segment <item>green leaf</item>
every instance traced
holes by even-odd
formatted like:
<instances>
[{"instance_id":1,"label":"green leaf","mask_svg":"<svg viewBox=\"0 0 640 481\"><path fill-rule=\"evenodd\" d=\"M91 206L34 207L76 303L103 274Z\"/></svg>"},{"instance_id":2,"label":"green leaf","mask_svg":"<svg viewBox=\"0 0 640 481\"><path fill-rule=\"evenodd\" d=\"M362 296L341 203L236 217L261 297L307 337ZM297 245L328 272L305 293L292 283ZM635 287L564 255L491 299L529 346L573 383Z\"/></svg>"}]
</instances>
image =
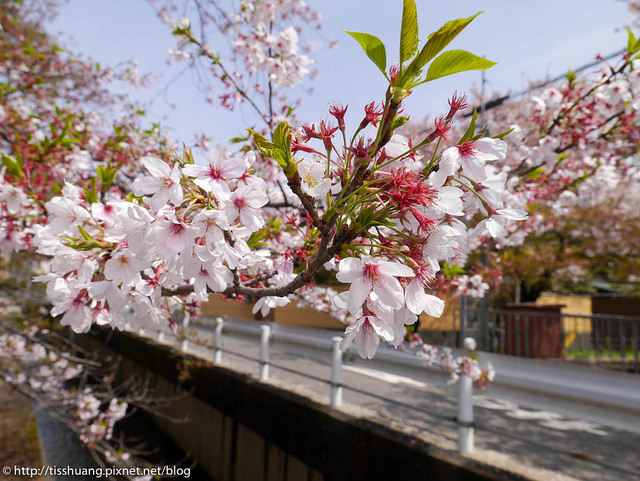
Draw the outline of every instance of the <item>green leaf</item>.
<instances>
[{"instance_id":1,"label":"green leaf","mask_svg":"<svg viewBox=\"0 0 640 481\"><path fill-rule=\"evenodd\" d=\"M91 178L87 187L83 189L85 199L88 203L92 204L98 202L98 195L96 189L96 177L91 177ZM81 234L84 231L79 227ZM83 236L84 238L84 233Z\"/></svg>"},{"instance_id":2,"label":"green leaf","mask_svg":"<svg viewBox=\"0 0 640 481\"><path fill-rule=\"evenodd\" d=\"M22 168L22 164L19 158L16 158L1 152L1 157L2 163L6 168L9 173L15 177L19 178L23 178L24 174Z\"/></svg>"},{"instance_id":3,"label":"green leaf","mask_svg":"<svg viewBox=\"0 0 640 481\"><path fill-rule=\"evenodd\" d=\"M357 230L362 228L366 229L371 228L376 216L375 207L371 206L361 210L357 215L355 220L354 227Z\"/></svg>"},{"instance_id":4,"label":"green leaf","mask_svg":"<svg viewBox=\"0 0 640 481\"><path fill-rule=\"evenodd\" d=\"M356 40L361 46L367 55L380 70L387 79L386 66L386 49L383 43L380 39L373 35L367 33L344 31Z\"/></svg>"},{"instance_id":5,"label":"green leaf","mask_svg":"<svg viewBox=\"0 0 640 481\"><path fill-rule=\"evenodd\" d=\"M273 134L273 142L277 148L278 148L290 159L291 143L291 129L289 125L286 121L281 121L277 126Z\"/></svg>"},{"instance_id":6,"label":"green leaf","mask_svg":"<svg viewBox=\"0 0 640 481\"><path fill-rule=\"evenodd\" d=\"M109 186L114 181L118 171L118 168L107 166L99 165L97 168L97 176L101 183L103 189Z\"/></svg>"},{"instance_id":7,"label":"green leaf","mask_svg":"<svg viewBox=\"0 0 640 481\"><path fill-rule=\"evenodd\" d=\"M98 195L96 191L94 186L94 188L90 189L87 188L83 189L86 201L90 204L97 203L98 201Z\"/></svg>"},{"instance_id":8,"label":"green leaf","mask_svg":"<svg viewBox=\"0 0 640 481\"><path fill-rule=\"evenodd\" d=\"M285 165L280 162L280 158L279 151L275 145L259 133L251 129L248 129L249 134L256 145L261 154L267 158L270 158L278 161L283 168Z\"/></svg>"},{"instance_id":9,"label":"green leaf","mask_svg":"<svg viewBox=\"0 0 640 481\"><path fill-rule=\"evenodd\" d=\"M542 177L542 176L545 172L545 170L539 167L534 170L526 174L525 177L529 179L538 179Z\"/></svg>"},{"instance_id":10,"label":"green leaf","mask_svg":"<svg viewBox=\"0 0 640 481\"><path fill-rule=\"evenodd\" d=\"M391 126L391 130L393 131L397 129L403 125L409 120L409 116L397 116L393 121Z\"/></svg>"},{"instance_id":11,"label":"green leaf","mask_svg":"<svg viewBox=\"0 0 640 481\"><path fill-rule=\"evenodd\" d=\"M291 143L291 136L289 124L283 121L279 124L274 132L274 142L270 141L260 134L251 129L248 130L259 151L264 157L276 160L283 170L287 177L291 177L297 170L296 165L292 158L290 149Z\"/></svg>"},{"instance_id":12,"label":"green leaf","mask_svg":"<svg viewBox=\"0 0 640 481\"><path fill-rule=\"evenodd\" d=\"M513 128L510 129L492 137L492 138L497 139L503 140L515 129Z\"/></svg>"},{"instance_id":13,"label":"green leaf","mask_svg":"<svg viewBox=\"0 0 640 481\"><path fill-rule=\"evenodd\" d=\"M461 72L473 70L485 70L497 64L496 63L486 59L477 56L467 51L461 50L451 50L444 53L434 59L428 70L425 81L430 81L450 75Z\"/></svg>"},{"instance_id":14,"label":"green leaf","mask_svg":"<svg viewBox=\"0 0 640 481\"><path fill-rule=\"evenodd\" d=\"M443 274L447 277L454 277L466 273L466 271L462 268L456 264L449 264L443 261L442 266Z\"/></svg>"},{"instance_id":15,"label":"green leaf","mask_svg":"<svg viewBox=\"0 0 640 481\"><path fill-rule=\"evenodd\" d=\"M267 227L263 227L263 228L257 231L252 233L247 242L248 247L253 248L257 248L262 247L268 245L263 240L266 239L268 231Z\"/></svg>"},{"instance_id":16,"label":"green leaf","mask_svg":"<svg viewBox=\"0 0 640 481\"><path fill-rule=\"evenodd\" d=\"M80 233L84 239L90 241L90 240L94 240L93 237L81 226L79 225L77 226Z\"/></svg>"},{"instance_id":17,"label":"green leaf","mask_svg":"<svg viewBox=\"0 0 640 481\"><path fill-rule=\"evenodd\" d=\"M60 236L64 244L76 250L87 251L98 248L103 248L104 244L94 239L92 240L81 239L67 236Z\"/></svg>"},{"instance_id":18,"label":"green leaf","mask_svg":"<svg viewBox=\"0 0 640 481\"><path fill-rule=\"evenodd\" d=\"M460 33L464 30L469 23L483 12L479 12L471 17L453 20L448 22L438 30L430 34L426 43L417 57L412 61L407 70L407 78L414 77L418 75L423 67L428 63L439 53Z\"/></svg>"},{"instance_id":19,"label":"green leaf","mask_svg":"<svg viewBox=\"0 0 640 481\"><path fill-rule=\"evenodd\" d=\"M626 29L628 33L628 43L627 48L629 55L632 55L637 52L639 48L638 43L633 33L630 28L627 27Z\"/></svg>"},{"instance_id":20,"label":"green leaf","mask_svg":"<svg viewBox=\"0 0 640 481\"><path fill-rule=\"evenodd\" d=\"M285 174L291 175L295 169L296 171L291 154L291 143L292 139L291 134L291 128L287 121L281 121L273 132L273 141L275 145L279 150L281 156L284 161L284 166Z\"/></svg>"},{"instance_id":21,"label":"green leaf","mask_svg":"<svg viewBox=\"0 0 640 481\"><path fill-rule=\"evenodd\" d=\"M467 130L462 138L460 139L459 144L461 144L470 139L474 136L475 132L475 126L478 115L477 108L474 108L474 110L471 121Z\"/></svg>"},{"instance_id":22,"label":"green leaf","mask_svg":"<svg viewBox=\"0 0 640 481\"><path fill-rule=\"evenodd\" d=\"M416 6L414 0L404 0L401 31L400 46L400 62L404 62L413 57L417 50L419 41L419 32Z\"/></svg>"},{"instance_id":23,"label":"green leaf","mask_svg":"<svg viewBox=\"0 0 640 481\"><path fill-rule=\"evenodd\" d=\"M77 139L65 137L58 140L57 143L62 146L65 147L69 148L73 145L78 143Z\"/></svg>"},{"instance_id":24,"label":"green leaf","mask_svg":"<svg viewBox=\"0 0 640 481\"><path fill-rule=\"evenodd\" d=\"M573 83L574 82L576 78L576 74L572 71L569 71L566 76L569 87L571 88Z\"/></svg>"}]
</instances>

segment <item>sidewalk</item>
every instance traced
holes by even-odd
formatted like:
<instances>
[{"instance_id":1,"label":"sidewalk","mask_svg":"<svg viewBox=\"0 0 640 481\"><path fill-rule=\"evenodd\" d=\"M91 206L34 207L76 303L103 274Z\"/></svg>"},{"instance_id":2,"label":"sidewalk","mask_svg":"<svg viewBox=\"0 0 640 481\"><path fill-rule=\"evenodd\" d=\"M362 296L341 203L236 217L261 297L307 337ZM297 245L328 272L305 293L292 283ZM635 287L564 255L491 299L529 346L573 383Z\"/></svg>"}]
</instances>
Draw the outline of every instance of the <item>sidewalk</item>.
<instances>
[{"instance_id":1,"label":"sidewalk","mask_svg":"<svg viewBox=\"0 0 640 481\"><path fill-rule=\"evenodd\" d=\"M492 397L490 388L487 392L474 395L476 449L473 458L520 474L527 478L547 481L554 480L618 481L640 479L639 434L611 428L579 419L574 419L549 411L534 410ZM446 385L446 381L425 383L411 378L346 364L343 370L343 405L340 409L355 416L374 420L447 449L457 450L457 426L454 421L457 404L454 387ZM302 394L324 403L328 403L330 387L328 383L306 377L310 375L325 380L330 378L330 359L315 352L293 352L274 343L270 348L270 373L269 382ZM224 334L222 365L228 368L257 376L259 349L255 338ZM188 352L211 360L212 350L189 342Z\"/></svg>"}]
</instances>

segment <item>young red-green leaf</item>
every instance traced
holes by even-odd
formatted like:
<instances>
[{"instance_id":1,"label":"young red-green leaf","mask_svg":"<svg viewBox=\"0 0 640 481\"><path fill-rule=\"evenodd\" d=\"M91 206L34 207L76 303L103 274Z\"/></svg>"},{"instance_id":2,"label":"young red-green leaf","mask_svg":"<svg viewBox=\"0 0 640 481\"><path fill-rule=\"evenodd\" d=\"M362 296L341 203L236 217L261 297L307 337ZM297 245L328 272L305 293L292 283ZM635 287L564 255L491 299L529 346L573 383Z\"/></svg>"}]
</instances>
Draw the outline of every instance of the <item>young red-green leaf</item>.
<instances>
[{"instance_id":1,"label":"young red-green leaf","mask_svg":"<svg viewBox=\"0 0 640 481\"><path fill-rule=\"evenodd\" d=\"M278 147L290 160L291 136L291 129L289 125L286 121L281 121L277 126L273 134L273 142L277 148Z\"/></svg>"},{"instance_id":2,"label":"young red-green leaf","mask_svg":"<svg viewBox=\"0 0 640 481\"><path fill-rule=\"evenodd\" d=\"M467 51L461 50L454 50L445 52L436 58L429 67L425 81L430 81L450 75L461 72L473 70L485 70L497 64L496 63L473 54Z\"/></svg>"},{"instance_id":3,"label":"young red-green leaf","mask_svg":"<svg viewBox=\"0 0 640 481\"><path fill-rule=\"evenodd\" d=\"M417 14L416 6L414 0L404 0L402 20L400 44L400 63L404 62L412 58L418 49L419 39L418 33L419 33Z\"/></svg>"},{"instance_id":4,"label":"young red-green leaf","mask_svg":"<svg viewBox=\"0 0 640 481\"><path fill-rule=\"evenodd\" d=\"M344 31L356 40L361 46L367 55L381 71L385 76L388 79L386 71L386 49L382 41L376 36L367 33Z\"/></svg>"},{"instance_id":5,"label":"young red-green leaf","mask_svg":"<svg viewBox=\"0 0 640 481\"><path fill-rule=\"evenodd\" d=\"M477 17L483 12L479 12L470 17L453 20L448 22L438 30L430 34L426 43L416 58L412 61L407 70L407 79L417 76L422 68L434 58L439 53Z\"/></svg>"},{"instance_id":6,"label":"young red-green leaf","mask_svg":"<svg viewBox=\"0 0 640 481\"><path fill-rule=\"evenodd\" d=\"M256 145L261 154L268 158L276 160L283 168L286 167L286 162L282 155L279 148L273 143L257 132L251 129L248 129L249 134Z\"/></svg>"},{"instance_id":7,"label":"young red-green leaf","mask_svg":"<svg viewBox=\"0 0 640 481\"><path fill-rule=\"evenodd\" d=\"M291 138L290 127L287 122L283 121L276 128L273 135L274 142L271 142L259 133L248 128L248 131L261 154L268 158L276 160L283 170L287 177L292 176L296 171L296 165L291 156Z\"/></svg>"}]
</instances>

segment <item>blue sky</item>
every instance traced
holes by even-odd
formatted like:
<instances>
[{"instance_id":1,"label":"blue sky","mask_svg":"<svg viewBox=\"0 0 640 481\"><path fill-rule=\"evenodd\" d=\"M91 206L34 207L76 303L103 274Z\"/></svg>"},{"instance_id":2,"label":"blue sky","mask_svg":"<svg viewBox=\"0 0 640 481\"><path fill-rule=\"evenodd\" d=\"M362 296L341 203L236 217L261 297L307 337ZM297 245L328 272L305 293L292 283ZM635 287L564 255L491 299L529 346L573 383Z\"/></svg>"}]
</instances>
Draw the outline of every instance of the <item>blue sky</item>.
<instances>
[{"instance_id":1,"label":"blue sky","mask_svg":"<svg viewBox=\"0 0 640 481\"><path fill-rule=\"evenodd\" d=\"M626 32L620 28L632 20L623 0L452 0L448 2L417 0L421 40L448 20L484 11L449 47L469 50L499 63L487 72L487 91L503 93L525 89L529 82L555 76L592 60L598 53L606 55L626 46ZM62 44L105 64L113 65L126 60L137 59L141 72L151 72L154 80L150 89L132 92L133 98L147 105L150 119L172 127L172 138L188 143L197 132L204 132L218 142L224 142L255 122L255 118L248 106L231 113L205 103L191 73L184 74L165 91L164 87L183 68L183 64L167 65L167 49L175 46L175 41L147 3L141 0L70 0L51 24L51 31L60 34ZM317 122L327 117L327 106L335 100L349 105L349 118L354 126L360 122L363 105L383 97L385 90L384 79L353 40L343 33L342 29L368 32L378 36L387 44L388 64L396 60L402 4L401 0L308 0L323 16L322 38L339 40L339 48L331 51L314 32L305 37L317 47L312 55L320 75L312 82L313 95L299 94L304 102L297 115L304 122ZM405 110L414 120L447 112L447 99L456 90L465 92L481 81L479 72L470 72L438 80L420 87L406 101Z\"/></svg>"}]
</instances>

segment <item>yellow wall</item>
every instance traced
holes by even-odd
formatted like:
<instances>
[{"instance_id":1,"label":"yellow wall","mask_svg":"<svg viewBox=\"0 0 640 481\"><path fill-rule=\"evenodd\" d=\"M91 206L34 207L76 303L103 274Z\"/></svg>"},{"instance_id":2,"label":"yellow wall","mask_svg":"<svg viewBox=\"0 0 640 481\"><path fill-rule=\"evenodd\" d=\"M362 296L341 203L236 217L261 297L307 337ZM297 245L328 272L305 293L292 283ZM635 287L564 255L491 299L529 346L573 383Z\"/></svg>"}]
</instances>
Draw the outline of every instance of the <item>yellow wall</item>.
<instances>
[{"instance_id":1,"label":"yellow wall","mask_svg":"<svg viewBox=\"0 0 640 481\"><path fill-rule=\"evenodd\" d=\"M296 301L286 306L275 308L273 316L268 316L278 324L306 327L344 329L344 324L327 314L308 307L299 308ZM255 319L252 310L253 304L239 303L232 300L224 300L220 294L210 296L209 301L202 306L202 314L213 316L225 316L242 319ZM459 308L459 299L452 296L445 296L445 309L441 318L435 318L424 314L420 315L420 330L435 330L448 331L453 329L454 310Z\"/></svg>"},{"instance_id":2,"label":"yellow wall","mask_svg":"<svg viewBox=\"0 0 640 481\"><path fill-rule=\"evenodd\" d=\"M420 330L429 330L450 331L454 329L454 310L459 309L460 304L459 297L454 297L448 294L447 295L441 296L445 302L445 308L440 318L428 316L424 313L420 315ZM459 315L456 324L456 329L459 329Z\"/></svg>"},{"instance_id":3,"label":"yellow wall","mask_svg":"<svg viewBox=\"0 0 640 481\"><path fill-rule=\"evenodd\" d=\"M237 302L233 300L228 300L222 299L222 295L218 294L211 294L207 302L202 305L202 312L204 315L217 316L226 316L241 319L254 319L254 316L251 311L253 305L244 303Z\"/></svg>"},{"instance_id":4,"label":"yellow wall","mask_svg":"<svg viewBox=\"0 0 640 481\"><path fill-rule=\"evenodd\" d=\"M295 301L286 306L277 308L275 314L275 322L279 324L306 327L339 329L343 330L345 325L328 314L316 310L310 307L298 307Z\"/></svg>"},{"instance_id":5,"label":"yellow wall","mask_svg":"<svg viewBox=\"0 0 640 481\"><path fill-rule=\"evenodd\" d=\"M344 329L344 325L340 322L329 315L308 307L301 308L297 307L297 302L294 301L288 305L274 309L268 319L280 324L307 327L325 328ZM225 300L219 295L211 295L208 302L202 305L202 310L203 314L213 316L225 316L242 319L256 319L252 312L253 304L241 303L231 300Z\"/></svg>"},{"instance_id":6,"label":"yellow wall","mask_svg":"<svg viewBox=\"0 0 640 481\"><path fill-rule=\"evenodd\" d=\"M551 304L558 304L566 306L561 309L562 314L583 315L588 316L592 315L592 300L590 296L574 295L563 295L552 293L542 293L536 301L536 304L548 305ZM563 323L565 332L569 332L582 333L591 332L592 328L592 322L588 319L564 318Z\"/></svg>"}]
</instances>

